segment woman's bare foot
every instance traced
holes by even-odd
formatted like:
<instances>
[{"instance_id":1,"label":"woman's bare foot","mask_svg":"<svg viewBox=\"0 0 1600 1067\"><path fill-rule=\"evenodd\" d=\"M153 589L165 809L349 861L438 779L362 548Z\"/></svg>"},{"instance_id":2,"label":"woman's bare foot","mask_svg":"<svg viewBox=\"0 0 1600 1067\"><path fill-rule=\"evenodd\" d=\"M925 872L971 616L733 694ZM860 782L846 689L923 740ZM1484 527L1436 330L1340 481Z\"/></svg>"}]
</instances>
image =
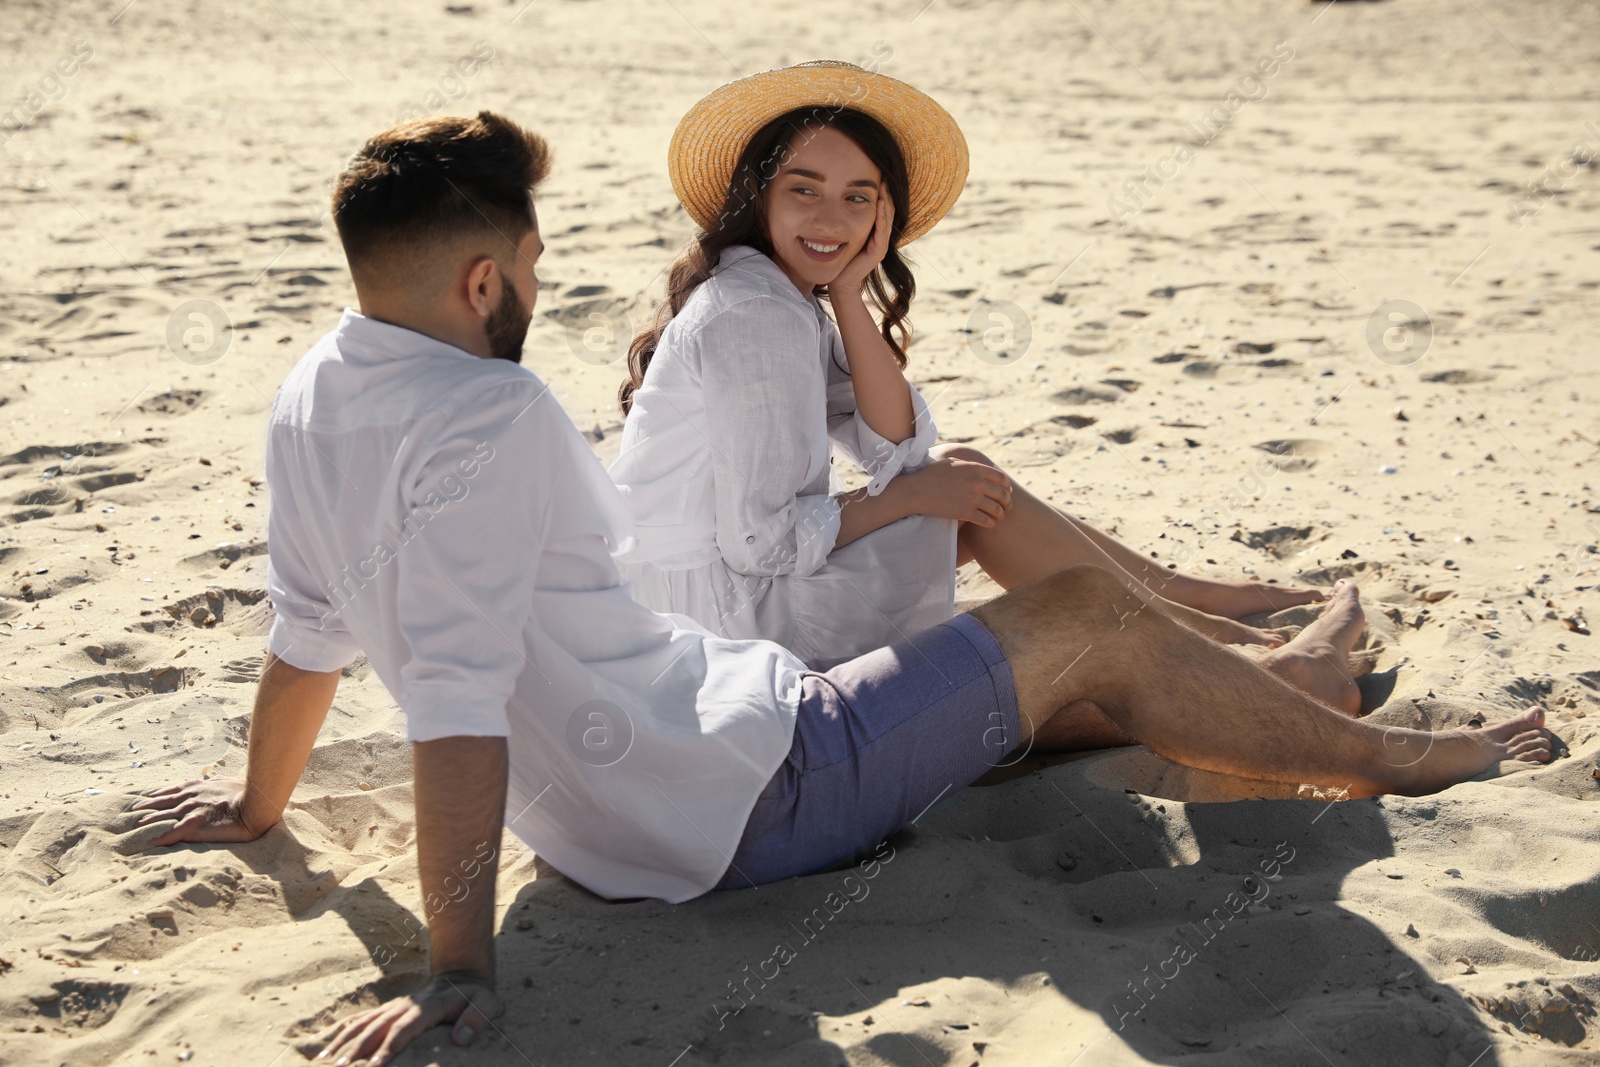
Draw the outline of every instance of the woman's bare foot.
<instances>
[{"instance_id":1,"label":"woman's bare foot","mask_svg":"<svg viewBox=\"0 0 1600 1067\"><path fill-rule=\"evenodd\" d=\"M1453 729L1437 733L1391 728L1384 736L1384 761L1393 780L1386 791L1410 795L1423 795L1472 778L1505 759L1546 764L1552 757L1552 736L1544 727L1545 711L1537 706L1492 727Z\"/></svg>"},{"instance_id":2,"label":"woman's bare foot","mask_svg":"<svg viewBox=\"0 0 1600 1067\"><path fill-rule=\"evenodd\" d=\"M1353 717L1360 713L1361 695L1349 667L1349 657L1364 628L1364 613L1359 601L1359 590L1351 580L1340 579L1325 610L1290 642L1258 658L1261 665L1320 702Z\"/></svg>"},{"instance_id":3,"label":"woman's bare foot","mask_svg":"<svg viewBox=\"0 0 1600 1067\"><path fill-rule=\"evenodd\" d=\"M1191 629L1223 644L1242 646L1261 646L1266 649L1274 649L1285 644L1286 638L1280 632L1253 627L1232 619L1206 614L1187 606L1170 601L1158 601L1170 617Z\"/></svg>"},{"instance_id":4,"label":"woman's bare foot","mask_svg":"<svg viewBox=\"0 0 1600 1067\"><path fill-rule=\"evenodd\" d=\"M1235 620L1254 614L1269 613L1300 605L1322 602L1329 598L1321 590L1295 586L1282 586L1258 582L1228 582L1182 576L1161 590L1161 595L1207 614Z\"/></svg>"}]
</instances>

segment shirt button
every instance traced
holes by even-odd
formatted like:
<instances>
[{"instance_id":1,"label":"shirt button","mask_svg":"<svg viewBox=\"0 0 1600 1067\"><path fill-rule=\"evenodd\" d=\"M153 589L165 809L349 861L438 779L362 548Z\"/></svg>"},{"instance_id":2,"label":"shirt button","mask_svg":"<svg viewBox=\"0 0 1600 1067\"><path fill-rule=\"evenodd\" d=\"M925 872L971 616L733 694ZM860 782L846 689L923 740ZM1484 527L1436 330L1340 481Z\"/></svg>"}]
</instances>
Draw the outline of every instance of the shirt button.
<instances>
[{"instance_id":1,"label":"shirt button","mask_svg":"<svg viewBox=\"0 0 1600 1067\"><path fill-rule=\"evenodd\" d=\"M748 544L753 544L756 540L753 535L748 535L744 541Z\"/></svg>"}]
</instances>

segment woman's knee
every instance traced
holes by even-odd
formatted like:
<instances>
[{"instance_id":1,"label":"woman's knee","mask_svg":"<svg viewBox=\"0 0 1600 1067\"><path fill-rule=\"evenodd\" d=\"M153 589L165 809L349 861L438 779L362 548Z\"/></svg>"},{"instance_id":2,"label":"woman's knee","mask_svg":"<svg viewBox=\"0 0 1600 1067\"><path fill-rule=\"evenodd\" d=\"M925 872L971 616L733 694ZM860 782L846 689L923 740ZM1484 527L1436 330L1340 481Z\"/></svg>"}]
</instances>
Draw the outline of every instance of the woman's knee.
<instances>
[{"instance_id":1,"label":"woman's knee","mask_svg":"<svg viewBox=\"0 0 1600 1067\"><path fill-rule=\"evenodd\" d=\"M928 454L935 459L952 459L983 464L998 469L1002 469L999 464L980 451L965 445L952 444L934 446Z\"/></svg>"}]
</instances>

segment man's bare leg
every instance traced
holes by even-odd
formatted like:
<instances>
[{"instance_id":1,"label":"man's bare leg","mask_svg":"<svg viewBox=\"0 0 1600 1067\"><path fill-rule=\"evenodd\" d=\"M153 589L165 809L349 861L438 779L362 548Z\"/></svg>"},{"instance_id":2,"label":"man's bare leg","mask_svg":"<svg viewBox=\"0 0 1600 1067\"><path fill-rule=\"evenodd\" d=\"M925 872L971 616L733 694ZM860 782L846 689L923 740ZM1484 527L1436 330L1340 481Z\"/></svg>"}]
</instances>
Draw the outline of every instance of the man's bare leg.
<instances>
[{"instance_id":1,"label":"man's bare leg","mask_svg":"<svg viewBox=\"0 0 1600 1067\"><path fill-rule=\"evenodd\" d=\"M1278 649L1264 650L1254 646L1243 646L1237 651L1285 681L1324 704L1352 717L1360 713L1361 693L1349 670L1348 657L1365 624L1357 587L1348 580L1340 580L1326 610L1290 642ZM1032 738L1032 749L1043 752L1067 752L1123 746L1137 743L1091 701L1084 700L1064 707L1042 724Z\"/></svg>"},{"instance_id":2,"label":"man's bare leg","mask_svg":"<svg viewBox=\"0 0 1600 1067\"><path fill-rule=\"evenodd\" d=\"M1364 617L1357 586L1348 579L1341 579L1320 616L1309 624L1289 643L1279 648L1265 651L1253 647L1243 650L1261 666L1286 682L1324 704L1353 717L1360 713L1361 695L1349 667L1349 657L1364 628Z\"/></svg>"},{"instance_id":3,"label":"man's bare leg","mask_svg":"<svg viewBox=\"0 0 1600 1067\"><path fill-rule=\"evenodd\" d=\"M1118 729L1169 759L1202 769L1249 778L1341 788L1356 796L1427 793L1475 776L1503 758L1547 762L1552 748L1538 707L1491 728L1433 733L1375 725L1350 718L1310 698L1242 656L1178 624L1127 591L1122 579L1092 567L1076 567L1039 580L972 611L995 636L1011 665L1026 742L1061 710L1082 715L1084 701L1093 702Z\"/></svg>"},{"instance_id":4,"label":"man's bare leg","mask_svg":"<svg viewBox=\"0 0 1600 1067\"><path fill-rule=\"evenodd\" d=\"M1042 753L1064 753L1130 746L1140 743L1129 735L1096 704L1089 700L1079 700L1064 706L1037 727L1028 744L1028 751Z\"/></svg>"}]
</instances>

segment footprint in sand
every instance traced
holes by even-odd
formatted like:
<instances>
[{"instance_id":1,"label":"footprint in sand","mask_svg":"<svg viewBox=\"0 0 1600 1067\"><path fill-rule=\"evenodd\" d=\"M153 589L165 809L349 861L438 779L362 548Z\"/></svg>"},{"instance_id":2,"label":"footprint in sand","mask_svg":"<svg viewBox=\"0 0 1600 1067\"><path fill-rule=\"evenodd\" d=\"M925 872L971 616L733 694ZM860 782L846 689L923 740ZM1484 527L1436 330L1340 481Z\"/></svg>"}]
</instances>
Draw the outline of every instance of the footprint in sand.
<instances>
[{"instance_id":1,"label":"footprint in sand","mask_svg":"<svg viewBox=\"0 0 1600 1067\"><path fill-rule=\"evenodd\" d=\"M1302 364L1295 360L1287 358L1277 357L1256 361L1250 365L1263 370L1279 370L1299 368Z\"/></svg>"},{"instance_id":2,"label":"footprint in sand","mask_svg":"<svg viewBox=\"0 0 1600 1067\"><path fill-rule=\"evenodd\" d=\"M103 643L92 643L84 646L83 651L96 665L103 666L112 661L118 660L132 652L132 647L126 643L116 642L107 642Z\"/></svg>"},{"instance_id":3,"label":"footprint in sand","mask_svg":"<svg viewBox=\"0 0 1600 1067\"><path fill-rule=\"evenodd\" d=\"M73 472L78 464L89 458L114 454L127 450L131 445L117 442L84 442L73 446L50 446L40 445L30 446L0 458L0 467L33 464L46 459L54 461L43 473L52 474L64 471Z\"/></svg>"},{"instance_id":4,"label":"footprint in sand","mask_svg":"<svg viewBox=\"0 0 1600 1067\"><path fill-rule=\"evenodd\" d=\"M107 465L94 462L96 457L125 451L130 445L118 443L88 442L65 448L50 446L31 446L0 458L0 479L27 477L24 471L5 469L40 465L36 475L44 484L9 498L9 502L23 509L12 513L13 522L21 522L48 517L68 509L82 512L87 496L101 490L144 480L144 473L113 470Z\"/></svg>"},{"instance_id":5,"label":"footprint in sand","mask_svg":"<svg viewBox=\"0 0 1600 1067\"><path fill-rule=\"evenodd\" d=\"M214 567L226 570L241 559L266 554L268 545L262 541L253 541L245 543L236 543L223 546L183 558L181 562L185 565L195 569L204 570Z\"/></svg>"},{"instance_id":6,"label":"footprint in sand","mask_svg":"<svg viewBox=\"0 0 1600 1067\"><path fill-rule=\"evenodd\" d=\"M249 636L266 635L271 623L271 609L264 590L241 590L213 586L199 594L191 595L164 607L165 611L180 623L186 621L197 628L220 628L232 633Z\"/></svg>"},{"instance_id":7,"label":"footprint in sand","mask_svg":"<svg viewBox=\"0 0 1600 1067\"><path fill-rule=\"evenodd\" d=\"M1244 543L1251 548L1266 551L1280 560L1296 554L1315 540L1322 540L1327 536L1326 532L1319 538L1312 537L1315 528L1311 526L1298 527L1278 526L1258 531L1235 531L1231 539Z\"/></svg>"},{"instance_id":8,"label":"footprint in sand","mask_svg":"<svg viewBox=\"0 0 1600 1067\"><path fill-rule=\"evenodd\" d=\"M201 670L168 665L135 671L114 671L83 678L58 687L36 691L44 706L33 711L34 719L50 727L51 741L39 744L38 756L52 761L83 766L131 765L135 767L179 759L186 767L214 763L244 745L248 719L247 709L234 698L208 691L194 691Z\"/></svg>"},{"instance_id":9,"label":"footprint in sand","mask_svg":"<svg viewBox=\"0 0 1600 1067\"><path fill-rule=\"evenodd\" d=\"M1243 374L1244 369L1243 365L1205 360L1198 360L1184 365L1183 374L1206 380L1226 379L1235 378Z\"/></svg>"},{"instance_id":10,"label":"footprint in sand","mask_svg":"<svg viewBox=\"0 0 1600 1067\"><path fill-rule=\"evenodd\" d=\"M1051 399L1059 403L1071 405L1081 405L1089 403L1115 403L1124 395L1121 390L1105 387L1085 386L1065 389L1052 395Z\"/></svg>"},{"instance_id":11,"label":"footprint in sand","mask_svg":"<svg viewBox=\"0 0 1600 1067\"><path fill-rule=\"evenodd\" d=\"M58 485L48 485L44 487L27 491L14 499L13 503L20 506L34 508L48 508L69 502L73 498Z\"/></svg>"},{"instance_id":12,"label":"footprint in sand","mask_svg":"<svg viewBox=\"0 0 1600 1067\"><path fill-rule=\"evenodd\" d=\"M320 233L308 232L320 229L324 223L318 218L303 217L287 219L268 223L247 223L247 229L251 231L280 231L275 233L271 232L254 232L248 236L248 240L257 243L323 243L326 239Z\"/></svg>"},{"instance_id":13,"label":"footprint in sand","mask_svg":"<svg viewBox=\"0 0 1600 1067\"><path fill-rule=\"evenodd\" d=\"M50 1027L70 1034L96 1031L109 1024L117 1014L131 989L131 985L90 978L86 979L62 979L51 984L48 990L26 995L33 1010L22 1009L22 1016L32 1014L43 1020L49 1020ZM27 1029L19 1025L16 1029Z\"/></svg>"},{"instance_id":14,"label":"footprint in sand","mask_svg":"<svg viewBox=\"0 0 1600 1067\"><path fill-rule=\"evenodd\" d=\"M78 479L75 484L79 488L88 493L93 493L106 488L133 483L144 480L145 475L127 471L119 472L108 472Z\"/></svg>"},{"instance_id":15,"label":"footprint in sand","mask_svg":"<svg viewBox=\"0 0 1600 1067\"><path fill-rule=\"evenodd\" d=\"M209 721L201 705L218 703L188 692L197 669L162 666L136 671L115 671L89 676L56 687L40 687L27 691L13 708L42 728L29 748L36 757L52 763L92 768L135 767L162 760L191 747L203 747L219 756L226 753L229 731Z\"/></svg>"},{"instance_id":16,"label":"footprint in sand","mask_svg":"<svg viewBox=\"0 0 1600 1067\"><path fill-rule=\"evenodd\" d=\"M1454 385L1474 384L1493 380L1496 375L1487 372L1459 369L1451 369L1428 373L1421 376L1424 382Z\"/></svg>"},{"instance_id":17,"label":"footprint in sand","mask_svg":"<svg viewBox=\"0 0 1600 1067\"><path fill-rule=\"evenodd\" d=\"M78 289L70 291L16 296L0 301L1 338L16 333L21 344L32 346L20 356L24 362L35 363L68 358L84 354L76 346L89 345L99 354L116 354L134 350L134 346L98 346L96 342L139 336L138 319L157 321L163 314L161 302L144 296L104 289Z\"/></svg>"},{"instance_id":18,"label":"footprint in sand","mask_svg":"<svg viewBox=\"0 0 1600 1067\"><path fill-rule=\"evenodd\" d=\"M1369 571L1378 572L1379 566L1366 560L1357 560L1331 564L1299 572L1295 576L1295 581L1299 584L1320 587L1332 587L1340 578L1352 578Z\"/></svg>"},{"instance_id":19,"label":"footprint in sand","mask_svg":"<svg viewBox=\"0 0 1600 1067\"><path fill-rule=\"evenodd\" d=\"M222 666L219 681L237 684L253 684L258 681L265 661L263 656L250 656L228 661Z\"/></svg>"},{"instance_id":20,"label":"footprint in sand","mask_svg":"<svg viewBox=\"0 0 1600 1067\"><path fill-rule=\"evenodd\" d=\"M1150 290L1148 296L1155 298L1172 299L1177 293L1192 289L1221 286L1222 282L1206 282L1186 285L1170 285Z\"/></svg>"},{"instance_id":21,"label":"footprint in sand","mask_svg":"<svg viewBox=\"0 0 1600 1067\"><path fill-rule=\"evenodd\" d=\"M545 311L544 316L563 328L580 331L589 329L597 325L594 316L612 317L621 305L617 299L608 297L591 297ZM578 287L584 290L595 287Z\"/></svg>"},{"instance_id":22,"label":"footprint in sand","mask_svg":"<svg viewBox=\"0 0 1600 1067\"><path fill-rule=\"evenodd\" d=\"M202 390L194 389L171 390L153 397L139 404L137 410L146 414L157 414L176 415L185 414L195 409L207 394Z\"/></svg>"},{"instance_id":23,"label":"footprint in sand","mask_svg":"<svg viewBox=\"0 0 1600 1067\"><path fill-rule=\"evenodd\" d=\"M162 666L136 671L118 671L82 678L64 685L43 690L48 695L59 695L65 704L73 702L82 693L103 690L102 695L115 694L117 700L176 692L187 687L194 669L173 666Z\"/></svg>"},{"instance_id":24,"label":"footprint in sand","mask_svg":"<svg viewBox=\"0 0 1600 1067\"><path fill-rule=\"evenodd\" d=\"M1517 677L1499 687L1511 698L1510 707L1520 709L1532 704L1546 705L1555 686L1554 678L1542 678Z\"/></svg>"},{"instance_id":25,"label":"footprint in sand","mask_svg":"<svg viewBox=\"0 0 1600 1067\"><path fill-rule=\"evenodd\" d=\"M1294 473L1309 470L1316 465L1318 456L1328 453L1333 447L1326 442L1314 439L1279 439L1260 443L1253 446L1272 455L1272 462L1278 471Z\"/></svg>"},{"instance_id":26,"label":"footprint in sand","mask_svg":"<svg viewBox=\"0 0 1600 1067\"><path fill-rule=\"evenodd\" d=\"M1589 1036L1596 1014L1595 1001L1568 981L1550 985L1540 982L1523 980L1507 984L1507 991L1476 998L1484 1010L1502 1021L1502 1025L1532 1032L1545 1040L1569 1047L1579 1045ZM1505 898L1480 889L1470 892L1471 906L1481 911L1491 924L1518 938L1549 944L1550 936L1542 924L1526 921L1527 916L1545 916L1543 908L1549 905L1548 894L1539 894L1540 908L1525 896ZM1580 934L1570 952L1562 951L1570 959L1582 959L1587 934ZM1520 910L1524 913L1510 922L1512 909Z\"/></svg>"}]
</instances>

